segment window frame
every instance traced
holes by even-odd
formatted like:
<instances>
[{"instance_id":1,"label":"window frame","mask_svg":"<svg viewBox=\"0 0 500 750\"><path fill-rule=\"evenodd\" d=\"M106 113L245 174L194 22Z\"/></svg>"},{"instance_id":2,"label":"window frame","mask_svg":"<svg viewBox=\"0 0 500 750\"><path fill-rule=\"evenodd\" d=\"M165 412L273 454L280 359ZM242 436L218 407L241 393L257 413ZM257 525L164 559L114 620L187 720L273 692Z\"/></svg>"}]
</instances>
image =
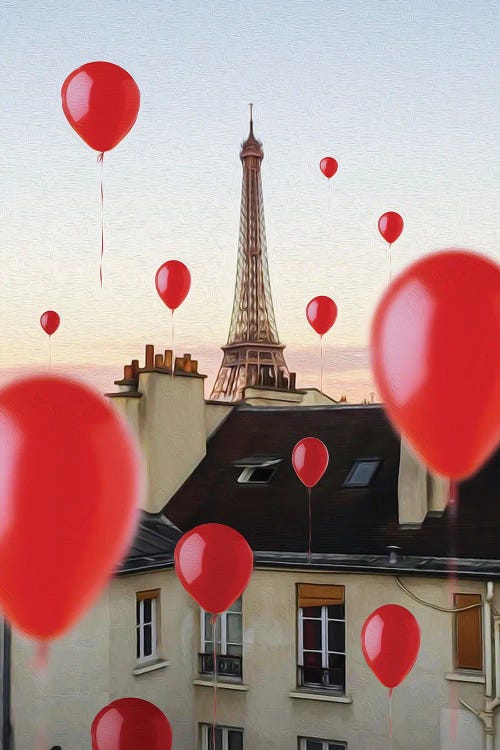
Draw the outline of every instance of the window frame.
<instances>
[{"instance_id":1,"label":"window frame","mask_svg":"<svg viewBox=\"0 0 500 750\"><path fill-rule=\"evenodd\" d=\"M242 735L242 748L244 745L244 732L243 728L216 724L216 730L222 730L222 750L229 750L229 732L236 732ZM212 725L204 723L200 723L201 735L201 750L213 750L210 748L210 744L212 737Z\"/></svg>"},{"instance_id":2,"label":"window frame","mask_svg":"<svg viewBox=\"0 0 500 750\"><path fill-rule=\"evenodd\" d=\"M302 680L298 679L298 687L322 692L326 691L342 695L346 695L347 671L347 641L346 634L347 612L345 590L345 586L342 586L343 592L344 619L332 618L328 616L328 605L315 605L321 608L321 618L312 618L304 617L303 612L303 607L300 607L297 599L297 665L302 671ZM321 653L322 663L322 670L329 670L328 662L330 654L336 654L344 657L344 674L343 687L333 685L329 686L322 684L314 683L306 683L304 677L304 621L310 619L321 621L321 651L306 650L307 653ZM328 626L329 622L340 622L344 624L344 651L340 652L329 648L328 637ZM329 588L329 584L324 584L325 588ZM298 669L298 677L299 679L300 669ZM340 584L331 584L337 586Z\"/></svg>"},{"instance_id":3,"label":"window frame","mask_svg":"<svg viewBox=\"0 0 500 750\"><path fill-rule=\"evenodd\" d=\"M322 750L329 750L329 746L331 745L338 746L333 750L348 750L348 746L347 742L343 741L333 740L326 740L318 738L308 737L299 737L299 750L307 750L307 743L310 742L322 743Z\"/></svg>"},{"instance_id":4,"label":"window frame","mask_svg":"<svg viewBox=\"0 0 500 750\"><path fill-rule=\"evenodd\" d=\"M471 610L467 610L460 612L455 612L453 619L453 667L456 672L462 674L481 675L484 671L484 634L483 630L484 626L483 619L483 598L481 594L473 592L461 593L457 591L454 595L454 607L458 608L469 605L463 603L464 599L474 598L478 601L474 602L470 601L470 604L477 603L478 606ZM479 650L481 663L481 667L468 667L460 664L459 651L459 640L458 636L459 618L470 613L478 610L479 620L478 636L479 642ZM458 601L460 597L462 602Z\"/></svg>"},{"instance_id":5,"label":"window frame","mask_svg":"<svg viewBox=\"0 0 500 750\"><path fill-rule=\"evenodd\" d=\"M218 678L222 678L226 680L241 682L243 678L243 614L243 596L241 595L231 606L228 610L218 615L217 622L220 623L220 650L215 651L217 656L231 658L239 658L241 666L241 674L238 676L218 673ZM206 622L205 617L208 613L200 607L200 651L202 655L206 655L213 656L213 651L214 641L215 639L216 649L219 644L217 640L217 627L213 630L214 640L211 641L206 637ZM233 641L228 642L228 628L227 615L229 614L239 616L241 623L241 642L237 643ZM228 646L235 646L241 648L241 653L238 657L228 653ZM238 602L240 602L240 609L235 611L231 608ZM213 671L203 671L200 664L200 673L205 674L213 674ZM210 644L210 649L207 649L207 644Z\"/></svg>"},{"instance_id":6,"label":"window frame","mask_svg":"<svg viewBox=\"0 0 500 750\"><path fill-rule=\"evenodd\" d=\"M135 627L136 663L142 665L157 660L159 651L159 639L160 593L160 589L136 592L136 623ZM147 625L151 625L151 654L144 655L144 630ZM146 600L151 601L151 621L144 621L144 603ZM139 618L137 614L137 605L139 605ZM139 656L137 656L137 647L139 644Z\"/></svg>"},{"instance_id":7,"label":"window frame","mask_svg":"<svg viewBox=\"0 0 500 750\"><path fill-rule=\"evenodd\" d=\"M356 458L348 473L343 483L342 487L356 489L370 487L379 471L383 462L383 458L375 457ZM350 481L358 466L363 463L377 463L370 478L367 483L355 482Z\"/></svg>"}]
</instances>

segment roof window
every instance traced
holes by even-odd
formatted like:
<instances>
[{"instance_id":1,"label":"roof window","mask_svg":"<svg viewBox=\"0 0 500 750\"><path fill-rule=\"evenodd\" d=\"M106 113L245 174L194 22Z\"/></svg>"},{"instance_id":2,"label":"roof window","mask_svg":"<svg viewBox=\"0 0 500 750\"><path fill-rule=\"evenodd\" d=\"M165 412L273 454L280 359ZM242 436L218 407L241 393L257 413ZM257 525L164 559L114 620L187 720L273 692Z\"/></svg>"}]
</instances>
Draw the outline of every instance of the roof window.
<instances>
[{"instance_id":1,"label":"roof window","mask_svg":"<svg viewBox=\"0 0 500 750\"><path fill-rule=\"evenodd\" d=\"M364 487L368 487L373 479L382 462L381 459L357 459L351 468L347 477L344 482L344 487L352 487L356 488Z\"/></svg>"},{"instance_id":2,"label":"roof window","mask_svg":"<svg viewBox=\"0 0 500 750\"><path fill-rule=\"evenodd\" d=\"M268 484L272 479L282 459L277 457L261 456L251 456L234 462L235 466L243 469L238 478L238 483L247 484Z\"/></svg>"}]
</instances>

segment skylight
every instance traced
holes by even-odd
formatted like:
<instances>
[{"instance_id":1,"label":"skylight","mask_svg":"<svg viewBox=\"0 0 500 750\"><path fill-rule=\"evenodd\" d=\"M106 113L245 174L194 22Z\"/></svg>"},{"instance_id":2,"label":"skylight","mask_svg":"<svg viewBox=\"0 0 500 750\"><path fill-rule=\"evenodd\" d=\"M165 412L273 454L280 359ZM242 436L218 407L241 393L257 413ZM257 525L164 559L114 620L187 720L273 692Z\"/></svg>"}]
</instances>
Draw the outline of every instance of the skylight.
<instances>
[{"instance_id":1,"label":"skylight","mask_svg":"<svg viewBox=\"0 0 500 750\"><path fill-rule=\"evenodd\" d=\"M344 483L344 487L365 487L369 486L374 476L382 462L380 459L357 459L353 465Z\"/></svg>"},{"instance_id":2,"label":"skylight","mask_svg":"<svg viewBox=\"0 0 500 750\"><path fill-rule=\"evenodd\" d=\"M252 456L234 462L234 465L243 469L238 478L238 483L249 484L268 484L276 472L278 466L282 459L277 457L261 456Z\"/></svg>"}]
</instances>

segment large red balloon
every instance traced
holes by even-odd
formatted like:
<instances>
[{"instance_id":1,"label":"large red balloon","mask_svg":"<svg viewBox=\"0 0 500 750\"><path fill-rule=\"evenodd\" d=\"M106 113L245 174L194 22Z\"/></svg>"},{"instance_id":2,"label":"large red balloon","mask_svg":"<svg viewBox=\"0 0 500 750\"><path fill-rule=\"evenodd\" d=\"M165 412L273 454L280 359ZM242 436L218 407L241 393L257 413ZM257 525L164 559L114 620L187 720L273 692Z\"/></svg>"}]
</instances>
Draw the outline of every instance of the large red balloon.
<instances>
[{"instance_id":1,"label":"large red balloon","mask_svg":"<svg viewBox=\"0 0 500 750\"><path fill-rule=\"evenodd\" d=\"M498 445L500 438L500 267L491 260L464 250L449 250L430 255L412 265L393 282L380 301L372 323L370 347L373 374L390 419L432 471L458 481L476 472Z\"/></svg>"},{"instance_id":2,"label":"large red balloon","mask_svg":"<svg viewBox=\"0 0 500 750\"><path fill-rule=\"evenodd\" d=\"M324 474L329 462L329 455L328 450L322 441L313 437L308 437L299 441L295 446L292 453L292 465L297 475L305 486L311 488L317 484Z\"/></svg>"},{"instance_id":3,"label":"large red balloon","mask_svg":"<svg viewBox=\"0 0 500 750\"><path fill-rule=\"evenodd\" d=\"M166 306L173 311L179 307L185 299L190 289L191 283L191 276L189 270L182 262L175 260L171 260L164 263L157 271L155 281L158 294Z\"/></svg>"},{"instance_id":4,"label":"large red balloon","mask_svg":"<svg viewBox=\"0 0 500 750\"><path fill-rule=\"evenodd\" d=\"M236 530L222 524L210 523L196 527L184 535L176 545L174 556L176 573L182 585L204 610L214 615L222 614L237 600L247 586L251 576L253 567L253 553L247 542Z\"/></svg>"},{"instance_id":5,"label":"large red balloon","mask_svg":"<svg viewBox=\"0 0 500 750\"><path fill-rule=\"evenodd\" d=\"M126 136L136 121L140 105L140 91L132 76L124 69L110 62L90 62L73 71L66 79L61 90L63 111L71 126L89 146L99 152L105 152L113 148Z\"/></svg>"},{"instance_id":6,"label":"large red balloon","mask_svg":"<svg viewBox=\"0 0 500 750\"><path fill-rule=\"evenodd\" d=\"M94 719L91 728L92 750L172 750L172 732L170 724L166 716L156 706L149 702L138 698L125 698L114 701L100 711Z\"/></svg>"},{"instance_id":7,"label":"large red balloon","mask_svg":"<svg viewBox=\"0 0 500 750\"><path fill-rule=\"evenodd\" d=\"M321 336L327 333L336 321L338 312L336 304L330 297L324 296L317 296L310 301L306 308L306 316L309 323L316 332Z\"/></svg>"},{"instance_id":8,"label":"large red balloon","mask_svg":"<svg viewBox=\"0 0 500 750\"><path fill-rule=\"evenodd\" d=\"M57 312L48 310L41 315L40 324L43 330L50 336L56 332L59 327L60 323L60 317Z\"/></svg>"},{"instance_id":9,"label":"large red balloon","mask_svg":"<svg viewBox=\"0 0 500 750\"><path fill-rule=\"evenodd\" d=\"M378 221L378 229L383 238L390 244L394 243L400 236L404 227L404 222L402 217L398 213L390 211L383 214Z\"/></svg>"},{"instance_id":10,"label":"large red balloon","mask_svg":"<svg viewBox=\"0 0 500 750\"><path fill-rule=\"evenodd\" d=\"M338 164L336 160L332 157L324 157L320 162L320 170L328 180L329 179L334 176L338 169Z\"/></svg>"},{"instance_id":11,"label":"large red balloon","mask_svg":"<svg viewBox=\"0 0 500 750\"><path fill-rule=\"evenodd\" d=\"M413 667L418 656L420 645L420 628L413 614L403 607L398 605L391 604L380 607L369 616L364 624L361 636L362 650L368 665L382 684L391 690L401 684Z\"/></svg>"},{"instance_id":12,"label":"large red balloon","mask_svg":"<svg viewBox=\"0 0 500 750\"><path fill-rule=\"evenodd\" d=\"M105 400L83 385L65 378L45 376L34 376L16 381L0 391L0 481L2 510L0 518L0 606L8 620L21 631L44 642L67 631L93 603L126 552L135 528L140 494L140 473L138 453L133 440L121 417Z\"/></svg>"}]
</instances>

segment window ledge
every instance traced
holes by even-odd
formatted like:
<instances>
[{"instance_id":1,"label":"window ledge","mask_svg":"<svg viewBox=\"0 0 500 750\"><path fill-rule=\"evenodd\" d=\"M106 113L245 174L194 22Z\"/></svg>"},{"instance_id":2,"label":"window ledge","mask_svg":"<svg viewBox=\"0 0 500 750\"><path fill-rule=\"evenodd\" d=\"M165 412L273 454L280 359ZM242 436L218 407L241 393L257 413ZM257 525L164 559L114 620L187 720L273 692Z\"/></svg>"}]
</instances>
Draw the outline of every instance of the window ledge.
<instances>
[{"instance_id":1,"label":"window ledge","mask_svg":"<svg viewBox=\"0 0 500 750\"><path fill-rule=\"evenodd\" d=\"M217 681L216 686L218 688L238 691L245 692L249 690L248 686L242 683L238 683L222 682ZM213 680L196 679L193 682L194 685L199 686L209 687L213 688Z\"/></svg>"},{"instance_id":2,"label":"window ledge","mask_svg":"<svg viewBox=\"0 0 500 750\"><path fill-rule=\"evenodd\" d=\"M454 672L445 674L445 680L452 681L468 683L485 684L485 678L484 674L471 672L470 674L465 672Z\"/></svg>"},{"instance_id":3,"label":"window ledge","mask_svg":"<svg viewBox=\"0 0 500 750\"><path fill-rule=\"evenodd\" d=\"M132 674L136 676L164 668L169 666L170 662L166 660L162 659L158 659L148 663L147 662L138 664L133 670Z\"/></svg>"},{"instance_id":4,"label":"window ledge","mask_svg":"<svg viewBox=\"0 0 500 750\"><path fill-rule=\"evenodd\" d=\"M289 697L294 698L313 700L327 702L331 702L348 704L352 704L352 697L348 695L328 693L329 692L311 691L298 689L289 692Z\"/></svg>"}]
</instances>

